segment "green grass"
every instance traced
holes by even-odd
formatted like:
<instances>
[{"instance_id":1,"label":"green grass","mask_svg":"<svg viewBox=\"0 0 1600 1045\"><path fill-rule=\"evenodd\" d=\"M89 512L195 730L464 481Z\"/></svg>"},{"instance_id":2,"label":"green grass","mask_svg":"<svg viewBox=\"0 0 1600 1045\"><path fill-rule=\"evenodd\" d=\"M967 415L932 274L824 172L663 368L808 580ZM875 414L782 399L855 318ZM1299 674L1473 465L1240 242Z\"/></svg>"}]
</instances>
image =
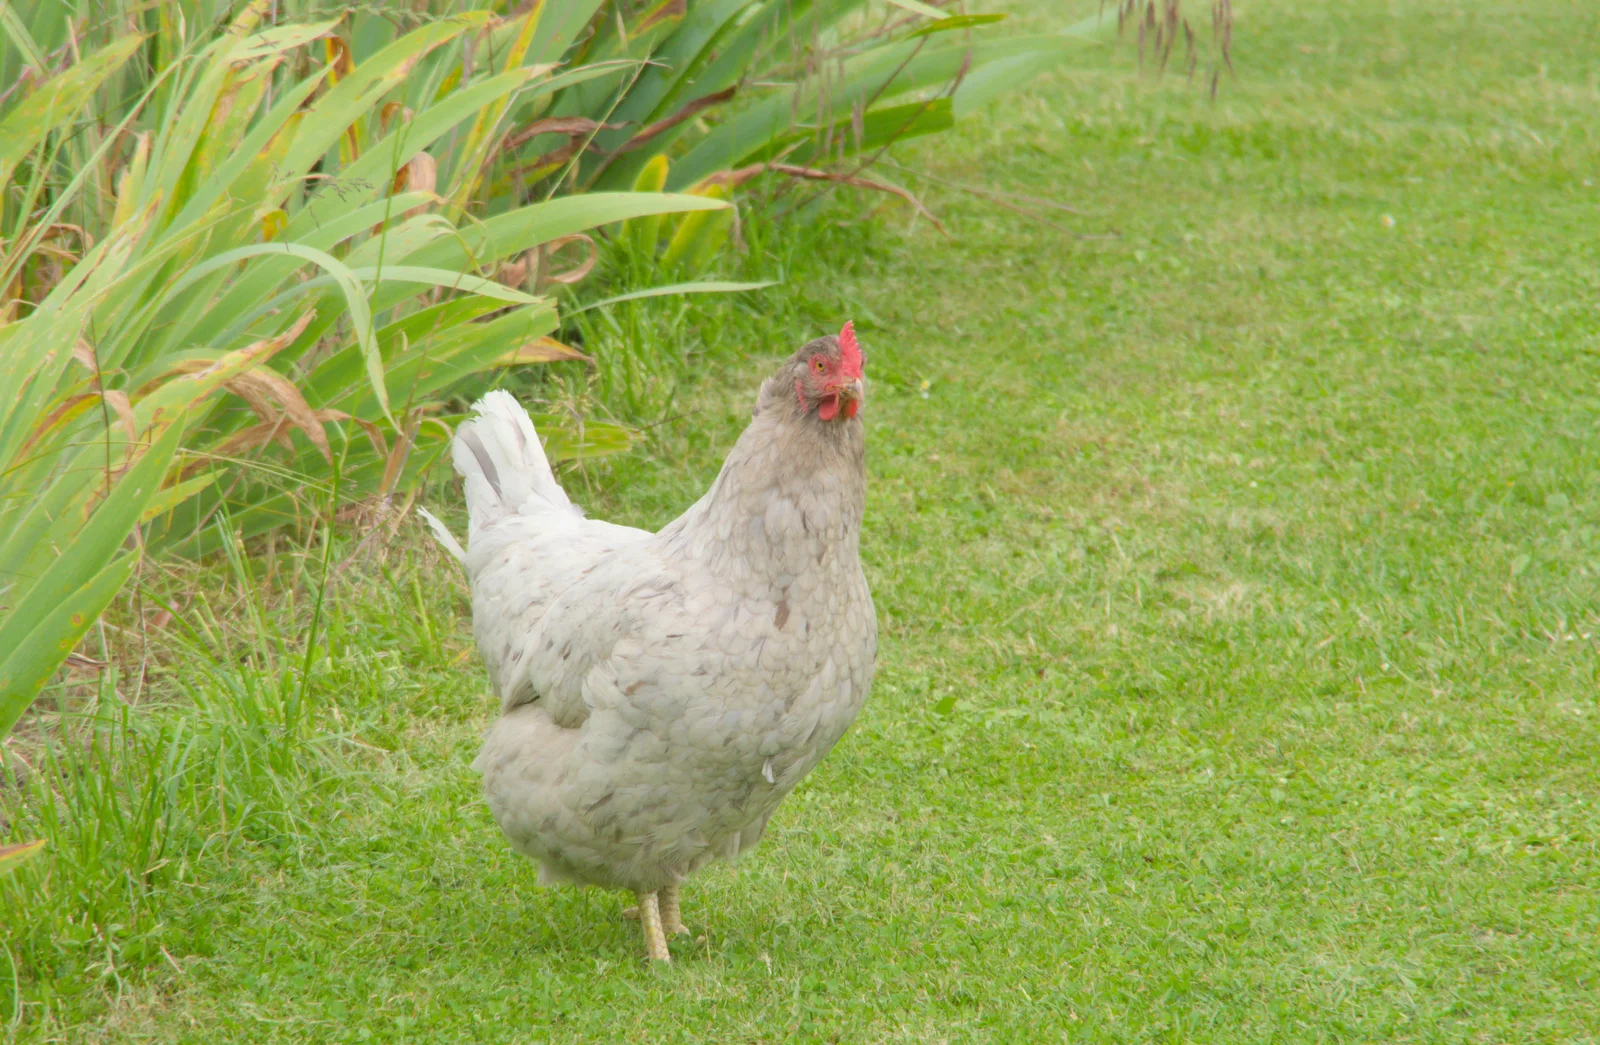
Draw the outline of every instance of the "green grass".
<instances>
[{"instance_id":1,"label":"green grass","mask_svg":"<svg viewBox=\"0 0 1600 1045\"><path fill-rule=\"evenodd\" d=\"M573 477L595 515L658 526L700 493L739 430L770 355L853 314L869 354L870 503L863 547L884 635L878 681L857 728L786 804L754 857L698 876L685 895L690 941L670 969L648 969L616 895L543 890L495 831L468 765L492 707L471 651L458 575L414 534L330 587L327 652L310 677L330 761L280 773L285 808L244 833L217 827L154 904L163 955L127 974L92 960L23 980L21 1038L108 1041L1260 1041L1593 1041L1600 1037L1600 390L1598 9L1555 1L1307 3L1244 6L1235 35L1239 77L1211 104L1202 90L1130 76L1130 55L1048 79L1012 106L899 160L949 180L1066 201L1087 213L1054 217L1095 238L1069 237L958 193L928 192L956 239L906 227L902 209L865 228L827 229L763 325L759 314L724 308L725 337L758 358L708 366L646 452ZM300 665L217 657L213 677L288 678ZM265 605L266 632L310 620L304 599ZM244 587L213 612L242 619Z\"/></svg>"}]
</instances>

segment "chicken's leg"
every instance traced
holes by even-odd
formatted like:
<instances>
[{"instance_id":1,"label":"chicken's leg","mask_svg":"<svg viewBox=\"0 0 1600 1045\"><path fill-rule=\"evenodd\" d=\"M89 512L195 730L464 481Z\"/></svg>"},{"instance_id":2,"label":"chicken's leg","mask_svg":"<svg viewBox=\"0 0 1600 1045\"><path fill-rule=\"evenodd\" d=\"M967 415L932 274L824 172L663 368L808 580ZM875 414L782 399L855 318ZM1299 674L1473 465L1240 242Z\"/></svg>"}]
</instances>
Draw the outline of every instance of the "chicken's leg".
<instances>
[{"instance_id":1,"label":"chicken's leg","mask_svg":"<svg viewBox=\"0 0 1600 1045\"><path fill-rule=\"evenodd\" d=\"M648 958L652 961L670 962L671 960L662 926L662 920L658 902L658 894L654 892L637 894L639 902L638 907L640 920L643 927Z\"/></svg>"},{"instance_id":2,"label":"chicken's leg","mask_svg":"<svg viewBox=\"0 0 1600 1045\"><path fill-rule=\"evenodd\" d=\"M663 930L668 936L687 933L691 930L681 920L680 895L680 887L676 883L661 890L658 894L658 904L661 915ZM640 920L640 906L635 905L624 908L621 913L622 918L629 920Z\"/></svg>"},{"instance_id":3,"label":"chicken's leg","mask_svg":"<svg viewBox=\"0 0 1600 1045\"><path fill-rule=\"evenodd\" d=\"M664 933L671 935L684 934L690 932L681 919L680 902L680 885L675 882L662 889L659 895L659 905Z\"/></svg>"}]
</instances>

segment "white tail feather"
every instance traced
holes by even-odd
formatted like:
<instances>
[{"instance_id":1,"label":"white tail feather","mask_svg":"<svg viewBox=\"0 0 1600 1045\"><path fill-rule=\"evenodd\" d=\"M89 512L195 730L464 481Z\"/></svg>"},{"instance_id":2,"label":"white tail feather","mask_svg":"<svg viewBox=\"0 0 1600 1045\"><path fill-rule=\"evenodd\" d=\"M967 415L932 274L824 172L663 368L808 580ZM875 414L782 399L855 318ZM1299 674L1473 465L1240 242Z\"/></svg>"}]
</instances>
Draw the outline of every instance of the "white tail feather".
<instances>
[{"instance_id":1,"label":"white tail feather","mask_svg":"<svg viewBox=\"0 0 1600 1045\"><path fill-rule=\"evenodd\" d=\"M492 390L475 405L476 418L461 425L453 442L452 458L456 471L463 477L471 527L487 523L506 515L533 512L545 507L571 508L571 503L554 476L536 430L527 413L509 392Z\"/></svg>"},{"instance_id":2,"label":"white tail feather","mask_svg":"<svg viewBox=\"0 0 1600 1045\"><path fill-rule=\"evenodd\" d=\"M418 507L417 512L421 515L440 544L459 562L464 562L466 557L465 551L444 523L424 508Z\"/></svg>"}]
</instances>

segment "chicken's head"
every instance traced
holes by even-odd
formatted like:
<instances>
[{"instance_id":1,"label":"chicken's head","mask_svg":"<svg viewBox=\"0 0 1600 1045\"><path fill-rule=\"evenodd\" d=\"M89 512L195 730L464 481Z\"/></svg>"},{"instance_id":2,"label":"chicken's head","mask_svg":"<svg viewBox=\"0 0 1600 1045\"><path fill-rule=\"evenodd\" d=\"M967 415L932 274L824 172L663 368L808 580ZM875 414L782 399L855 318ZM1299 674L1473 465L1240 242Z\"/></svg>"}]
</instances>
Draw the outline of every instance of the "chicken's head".
<instances>
[{"instance_id":1,"label":"chicken's head","mask_svg":"<svg viewBox=\"0 0 1600 1045\"><path fill-rule=\"evenodd\" d=\"M805 344L787 363L785 369L792 373L793 392L802 415L814 415L823 422L843 421L855 418L864 396L864 359L851 323L847 322L837 336L824 336Z\"/></svg>"}]
</instances>

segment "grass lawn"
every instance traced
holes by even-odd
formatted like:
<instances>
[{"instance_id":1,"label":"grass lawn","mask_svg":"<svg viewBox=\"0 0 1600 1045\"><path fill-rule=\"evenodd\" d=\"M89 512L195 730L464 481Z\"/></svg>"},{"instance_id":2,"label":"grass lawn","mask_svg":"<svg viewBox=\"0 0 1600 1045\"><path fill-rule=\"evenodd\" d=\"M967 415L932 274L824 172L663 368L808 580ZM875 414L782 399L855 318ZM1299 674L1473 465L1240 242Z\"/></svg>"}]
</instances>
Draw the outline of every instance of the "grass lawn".
<instances>
[{"instance_id":1,"label":"grass lawn","mask_svg":"<svg viewBox=\"0 0 1600 1045\"><path fill-rule=\"evenodd\" d=\"M1106 50L931 144L901 150L899 161L945 180L1069 202L1071 236L936 184L926 187L951 241L894 207L867 234L842 229L793 295L810 326L769 330L774 354L853 315L869 352L869 507L863 547L884 635L877 685L855 730L784 806L754 857L693 880L672 968L648 969L617 894L542 890L495 830L468 766L492 706L470 647L459 575L420 541L392 552L391 584L343 601L333 620L346 684L320 696L370 747L330 784L306 792L294 846L251 843L172 906L193 935L89 1017L31 1021L17 1033L72 1040L473 1042L1014 1041L1018 1042L1600 1041L1600 320L1600 6L1555 0L1308 0L1240 5L1233 81L1211 102L1202 88L1136 76L1128 49ZM702 491L743 422L771 355L705 375L692 394L695 409L581 495L596 515L656 526ZM1035 9L1020 16L1047 27L1075 14Z\"/></svg>"}]
</instances>

